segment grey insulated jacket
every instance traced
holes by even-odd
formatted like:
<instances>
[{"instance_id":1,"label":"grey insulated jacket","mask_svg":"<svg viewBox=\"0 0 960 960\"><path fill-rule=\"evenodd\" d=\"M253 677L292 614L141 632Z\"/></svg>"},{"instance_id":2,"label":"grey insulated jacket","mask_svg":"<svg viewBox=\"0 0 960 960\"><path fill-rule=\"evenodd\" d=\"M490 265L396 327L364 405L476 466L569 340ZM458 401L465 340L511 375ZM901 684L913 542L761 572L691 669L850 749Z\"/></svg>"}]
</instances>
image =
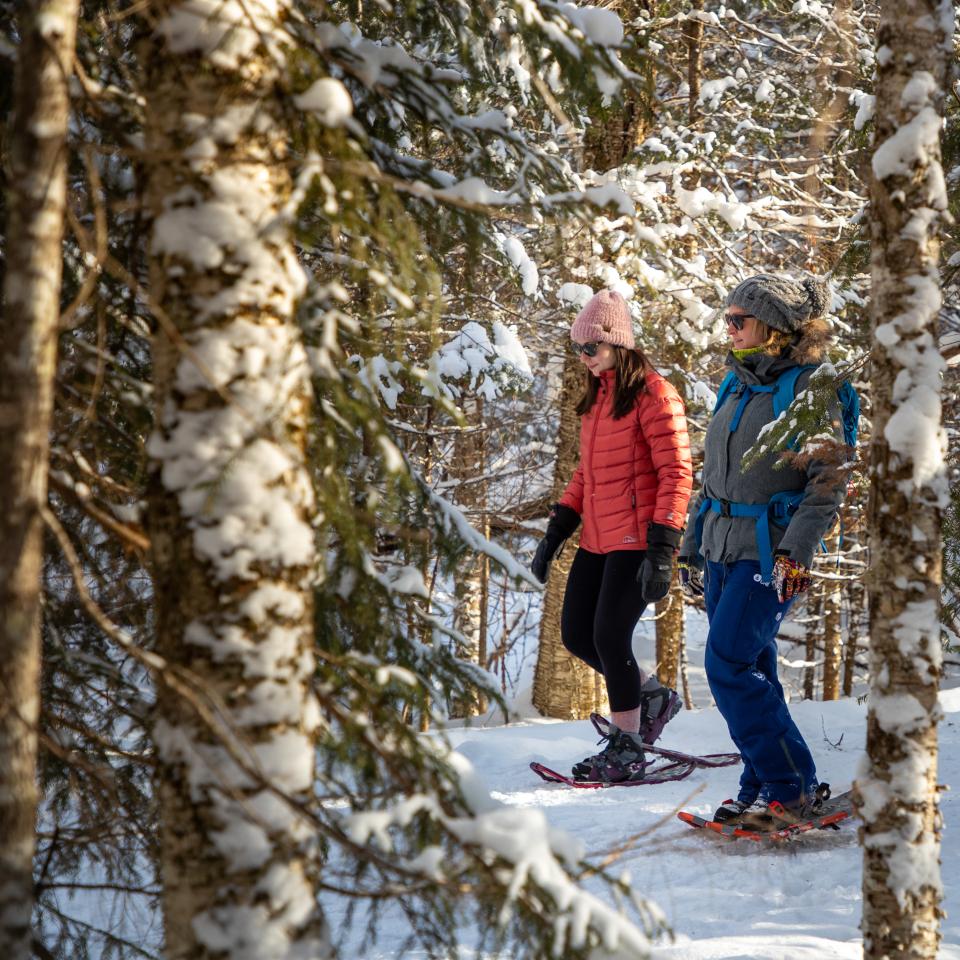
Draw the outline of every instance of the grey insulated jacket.
<instances>
[{"instance_id":1,"label":"grey insulated jacket","mask_svg":"<svg viewBox=\"0 0 960 960\"><path fill-rule=\"evenodd\" d=\"M736 432L731 432L730 427L739 399L739 394L730 395L713 417L706 431L701 489L689 506L687 530L679 554L694 558L698 554L695 531L697 514L705 497L739 503L766 504L774 494L786 491L804 491L805 495L786 527L770 522L772 549L786 552L789 557L808 567L821 540L833 524L845 490L814 482L825 469L825 464L813 462L802 471L780 462L781 452L770 453L746 471L741 466L742 458L756 442L763 427L775 419L772 393L754 394L746 405ZM759 560L756 538L756 520L748 517L728 517L708 509L703 518L702 556L711 561L729 563L744 559ZM738 361L731 352L726 361L743 384L767 385L775 382L779 375L797 363L788 357L757 353ZM838 401L832 413L833 433L842 441L841 415ZM797 394L808 385L812 371L803 371L796 382Z\"/></svg>"}]
</instances>

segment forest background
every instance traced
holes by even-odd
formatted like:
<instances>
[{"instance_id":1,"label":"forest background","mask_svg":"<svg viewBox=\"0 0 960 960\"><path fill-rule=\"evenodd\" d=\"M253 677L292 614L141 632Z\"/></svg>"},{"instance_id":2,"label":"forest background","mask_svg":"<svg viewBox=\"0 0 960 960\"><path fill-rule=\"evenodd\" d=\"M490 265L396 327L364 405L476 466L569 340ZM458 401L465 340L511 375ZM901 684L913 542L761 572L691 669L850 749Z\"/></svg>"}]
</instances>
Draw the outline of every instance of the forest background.
<instances>
[{"instance_id":1,"label":"forest background","mask_svg":"<svg viewBox=\"0 0 960 960\"><path fill-rule=\"evenodd\" d=\"M546 717L579 718L606 707L597 678L563 652L557 627L570 547L542 593L526 568L547 514L576 464L580 367L568 348L570 320L596 289L615 288L630 300L639 345L684 394L694 443L701 441L723 367L722 299L736 280L759 270L806 270L832 278L834 346L820 388L790 412L801 456L832 456L849 473L849 498L815 570L815 586L788 627L805 652L804 697L834 699L871 688L871 776L865 775L865 945L891 902L867 894L871 882L886 890L905 926L875 934L936 955L936 853L936 788L936 675L960 642L960 523L956 185L960 175L960 126L951 4L642 2L326 3L315 0L159 0L134 3L36 0L1 4L4 331L0 335L2 640L9 671L0 738L4 956L141 956L154 950L72 912L64 893L85 888L116 900L115 915L158 910L168 957L332 956L343 931L330 931L316 897L326 889L357 900L345 923L375 925L380 904L399 901L430 956L453 956L465 915L481 933L478 949L518 956L643 955L658 921L646 895L610 874L608 900L583 889L587 869L546 823L507 822L443 742L443 728L527 699ZM856 458L817 437L819 416L839 379L855 384L864 406ZM676 590L655 612L660 679L684 687L684 604ZM926 860L900 899L889 852ZM883 699L918 691L911 721L892 720ZM890 141L901 151L878 166L876 146Z\"/></svg>"}]
</instances>

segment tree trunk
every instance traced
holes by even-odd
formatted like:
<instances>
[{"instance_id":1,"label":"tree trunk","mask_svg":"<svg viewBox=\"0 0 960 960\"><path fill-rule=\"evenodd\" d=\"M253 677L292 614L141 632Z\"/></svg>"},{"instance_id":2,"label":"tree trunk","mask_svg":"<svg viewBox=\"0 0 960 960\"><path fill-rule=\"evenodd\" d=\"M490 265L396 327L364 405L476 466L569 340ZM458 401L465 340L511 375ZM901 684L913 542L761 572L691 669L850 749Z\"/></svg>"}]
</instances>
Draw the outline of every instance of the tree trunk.
<instances>
[{"instance_id":1,"label":"tree trunk","mask_svg":"<svg viewBox=\"0 0 960 960\"><path fill-rule=\"evenodd\" d=\"M660 682L672 688L677 689L684 632L684 612L683 595L678 583L674 584L668 596L656 604L657 619L655 624L656 640L656 674Z\"/></svg>"},{"instance_id":2,"label":"tree trunk","mask_svg":"<svg viewBox=\"0 0 960 960\"><path fill-rule=\"evenodd\" d=\"M688 116L688 125L694 129L700 116L700 108L699 99L701 91L703 46L703 20L691 17L684 21L682 30L687 52ZM703 0L690 0L690 8L692 12L703 12Z\"/></svg>"},{"instance_id":3,"label":"tree trunk","mask_svg":"<svg viewBox=\"0 0 960 960\"><path fill-rule=\"evenodd\" d=\"M846 698L852 695L856 671L856 659L861 646L860 640L864 622L865 602L865 587L862 579L858 578L849 585L849 621L847 628L846 648L844 655L843 694Z\"/></svg>"},{"instance_id":4,"label":"tree trunk","mask_svg":"<svg viewBox=\"0 0 960 960\"><path fill-rule=\"evenodd\" d=\"M656 102L656 74L653 60L644 63L641 74L635 77L632 87L639 92L639 96L632 96L591 118L591 123L585 129L583 142L585 167L602 173L617 167L644 138L652 120L650 105ZM642 13L653 15L655 5L649 0L620 0L610 5L626 25L639 18Z\"/></svg>"},{"instance_id":5,"label":"tree trunk","mask_svg":"<svg viewBox=\"0 0 960 960\"><path fill-rule=\"evenodd\" d=\"M460 505L471 515L481 517L480 522L473 521L483 535L489 539L490 532L486 501L487 483L483 479L486 468L485 448L487 440L483 411L483 399L479 397L464 404L467 420L464 431L457 435L451 465L451 474L462 482L457 486ZM477 554L466 560L458 571L455 588L454 626L463 638L455 650L458 658L486 668L488 576L489 567L486 556ZM451 716L461 718L478 715L487 709L486 698L475 688L468 697L451 704Z\"/></svg>"},{"instance_id":6,"label":"tree trunk","mask_svg":"<svg viewBox=\"0 0 960 960\"><path fill-rule=\"evenodd\" d=\"M562 642L560 630L560 617L570 566L580 538L575 533L552 563L545 593L533 690L533 704L542 715L563 719L581 719L596 711L603 712L606 707L606 696L595 681L593 669L567 652ZM557 443L557 455L551 499L557 501L579 460L579 420L575 408L582 384L580 364L571 357L564 362L560 409L560 424Z\"/></svg>"},{"instance_id":7,"label":"tree trunk","mask_svg":"<svg viewBox=\"0 0 960 960\"><path fill-rule=\"evenodd\" d=\"M40 687L40 586L42 567L42 512L47 498L48 437L52 413L62 270L62 248L66 187L66 140L69 105L68 80L72 72L78 11L78 0L28 0L21 12L11 140L3 321L0 325L0 465L0 661L3 665L0 710L0 956L25 960L32 955L33 861L37 802L36 769Z\"/></svg>"},{"instance_id":8,"label":"tree trunk","mask_svg":"<svg viewBox=\"0 0 960 960\"><path fill-rule=\"evenodd\" d=\"M857 656L867 645L860 640L867 635L867 610L866 577L861 575L842 585L840 607L841 630L844 636L842 691L844 697L851 697L856 676ZM844 525L845 548L849 556L859 561L863 554L863 533L866 511L851 504L841 506L841 521Z\"/></svg>"},{"instance_id":9,"label":"tree trunk","mask_svg":"<svg viewBox=\"0 0 960 960\"><path fill-rule=\"evenodd\" d=\"M702 88L703 42L704 25L701 19L691 16L683 22L682 33L683 41L686 48L687 92L688 106L687 125L692 130L697 129L701 119L702 109L699 100ZM684 189L694 191L701 184L701 168L696 165L682 174L682 184ZM696 255L698 246L696 232L692 230L680 243L684 258L692 260ZM689 0L690 14L703 12L703 0ZM686 353L687 348L682 343L677 345Z\"/></svg>"},{"instance_id":10,"label":"tree trunk","mask_svg":"<svg viewBox=\"0 0 960 960\"><path fill-rule=\"evenodd\" d=\"M804 652L806 664L803 674L803 699L810 700L814 699L816 668L815 664L817 653L817 631L815 625L808 625L806 630ZM821 606L818 601L817 606Z\"/></svg>"},{"instance_id":11,"label":"tree trunk","mask_svg":"<svg viewBox=\"0 0 960 960\"><path fill-rule=\"evenodd\" d=\"M831 182L847 177L845 166L832 164L831 157L834 142L841 129L840 122L849 107L849 90L856 82L857 51L851 21L852 0L837 0L831 13L832 29L825 31L824 46L815 78L815 90L826 93L826 99L819 105L819 114L810 134L806 149L806 155L810 163L805 176L804 191L812 199L807 211L812 221L821 216L820 203L822 193L823 162L830 166ZM824 231L811 227L808 232L806 268L816 272L822 272L831 268L844 250L834 243L824 239Z\"/></svg>"},{"instance_id":12,"label":"tree trunk","mask_svg":"<svg viewBox=\"0 0 960 960\"><path fill-rule=\"evenodd\" d=\"M146 67L146 155L149 159L147 201L152 220L150 278L158 330L153 346L156 430L150 440L151 488L148 505L156 602L157 650L168 663L160 673L155 728L165 955L176 960L252 957L329 956L329 946L316 903L316 867L308 853L311 832L294 808L312 799L318 706L309 690L313 669L314 494L306 457L312 398L308 361L293 312L307 284L291 239L285 206L291 194L287 137L278 93L287 43L274 17L286 15L287 4L228 3L197 14L191 3L156 2L140 62Z\"/></svg>"},{"instance_id":13,"label":"tree trunk","mask_svg":"<svg viewBox=\"0 0 960 960\"><path fill-rule=\"evenodd\" d=\"M567 542L562 554L552 562L545 593L534 679L533 704L544 715L561 719L577 719L607 708L605 685L590 667L570 655L563 646L560 631L560 616L570 566L579 541L576 535ZM627 100L619 108L588 127L583 144L583 167L603 172L618 166L644 137L651 121L650 104L656 100L653 60L647 62L641 95ZM560 497L579 460L579 420L575 408L582 386L582 366L566 353L562 378L562 388L552 502ZM651 6L647 0L623 0L612 7L626 24L636 19L642 11L650 12ZM570 263L576 262L571 252Z\"/></svg>"},{"instance_id":14,"label":"tree trunk","mask_svg":"<svg viewBox=\"0 0 960 960\"><path fill-rule=\"evenodd\" d=\"M684 709L689 710L694 709L694 703L690 687L688 671L688 661L686 639L685 634L681 636L680 661L680 679L681 681Z\"/></svg>"},{"instance_id":15,"label":"tree trunk","mask_svg":"<svg viewBox=\"0 0 960 960\"><path fill-rule=\"evenodd\" d=\"M841 601L842 596L839 581L825 581L824 586L823 613L824 636L823 700L838 700L840 695L841 658L842 654Z\"/></svg>"},{"instance_id":16,"label":"tree trunk","mask_svg":"<svg viewBox=\"0 0 960 960\"><path fill-rule=\"evenodd\" d=\"M940 663L941 516L949 494L942 454L946 441L941 424L940 375L945 366L936 348L936 321L940 300L938 231L946 205L939 142L945 83L952 43L943 33L953 8L924 0L883 0L877 38L876 130L870 189L873 351L870 533L874 560L869 579L870 641L870 691L867 727L867 769L857 783L864 852L863 917L864 957L934 958L940 938L940 820L937 801L937 724Z\"/></svg>"}]
</instances>

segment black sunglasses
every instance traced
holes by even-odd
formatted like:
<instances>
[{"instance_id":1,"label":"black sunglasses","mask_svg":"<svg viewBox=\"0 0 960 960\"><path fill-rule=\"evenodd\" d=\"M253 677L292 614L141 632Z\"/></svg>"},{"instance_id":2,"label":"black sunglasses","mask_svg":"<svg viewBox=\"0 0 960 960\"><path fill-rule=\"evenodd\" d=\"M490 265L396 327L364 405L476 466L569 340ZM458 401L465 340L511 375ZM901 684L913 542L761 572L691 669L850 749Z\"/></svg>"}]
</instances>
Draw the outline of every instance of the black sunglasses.
<instances>
[{"instance_id":1,"label":"black sunglasses","mask_svg":"<svg viewBox=\"0 0 960 960\"><path fill-rule=\"evenodd\" d=\"M594 341L580 344L572 340L571 344L573 352L578 356L581 352L589 358L594 358L597 354L602 342Z\"/></svg>"},{"instance_id":2,"label":"black sunglasses","mask_svg":"<svg viewBox=\"0 0 960 960\"><path fill-rule=\"evenodd\" d=\"M726 324L731 325L738 331L743 331L746 319L755 318L754 315L746 314L733 314L727 313L724 317Z\"/></svg>"}]
</instances>

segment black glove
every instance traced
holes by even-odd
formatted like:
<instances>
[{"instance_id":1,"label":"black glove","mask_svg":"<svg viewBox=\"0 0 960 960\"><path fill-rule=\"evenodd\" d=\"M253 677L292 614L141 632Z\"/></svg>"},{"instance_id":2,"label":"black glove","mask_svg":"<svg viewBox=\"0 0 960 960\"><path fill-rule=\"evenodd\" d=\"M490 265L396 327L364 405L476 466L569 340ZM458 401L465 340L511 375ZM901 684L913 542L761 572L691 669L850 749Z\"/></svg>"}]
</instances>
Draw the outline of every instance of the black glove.
<instances>
[{"instance_id":1,"label":"black glove","mask_svg":"<svg viewBox=\"0 0 960 960\"><path fill-rule=\"evenodd\" d=\"M661 600L668 594L672 577L673 563L673 556L680 543L681 531L667 526L651 522L648 526L646 555L637 574L637 581L640 585L644 602L649 603Z\"/></svg>"},{"instance_id":2,"label":"black glove","mask_svg":"<svg viewBox=\"0 0 960 960\"><path fill-rule=\"evenodd\" d=\"M546 583L550 564L562 545L575 531L580 522L580 515L571 508L557 503L552 506L546 532L537 549L531 565L531 570L540 583Z\"/></svg>"}]
</instances>

